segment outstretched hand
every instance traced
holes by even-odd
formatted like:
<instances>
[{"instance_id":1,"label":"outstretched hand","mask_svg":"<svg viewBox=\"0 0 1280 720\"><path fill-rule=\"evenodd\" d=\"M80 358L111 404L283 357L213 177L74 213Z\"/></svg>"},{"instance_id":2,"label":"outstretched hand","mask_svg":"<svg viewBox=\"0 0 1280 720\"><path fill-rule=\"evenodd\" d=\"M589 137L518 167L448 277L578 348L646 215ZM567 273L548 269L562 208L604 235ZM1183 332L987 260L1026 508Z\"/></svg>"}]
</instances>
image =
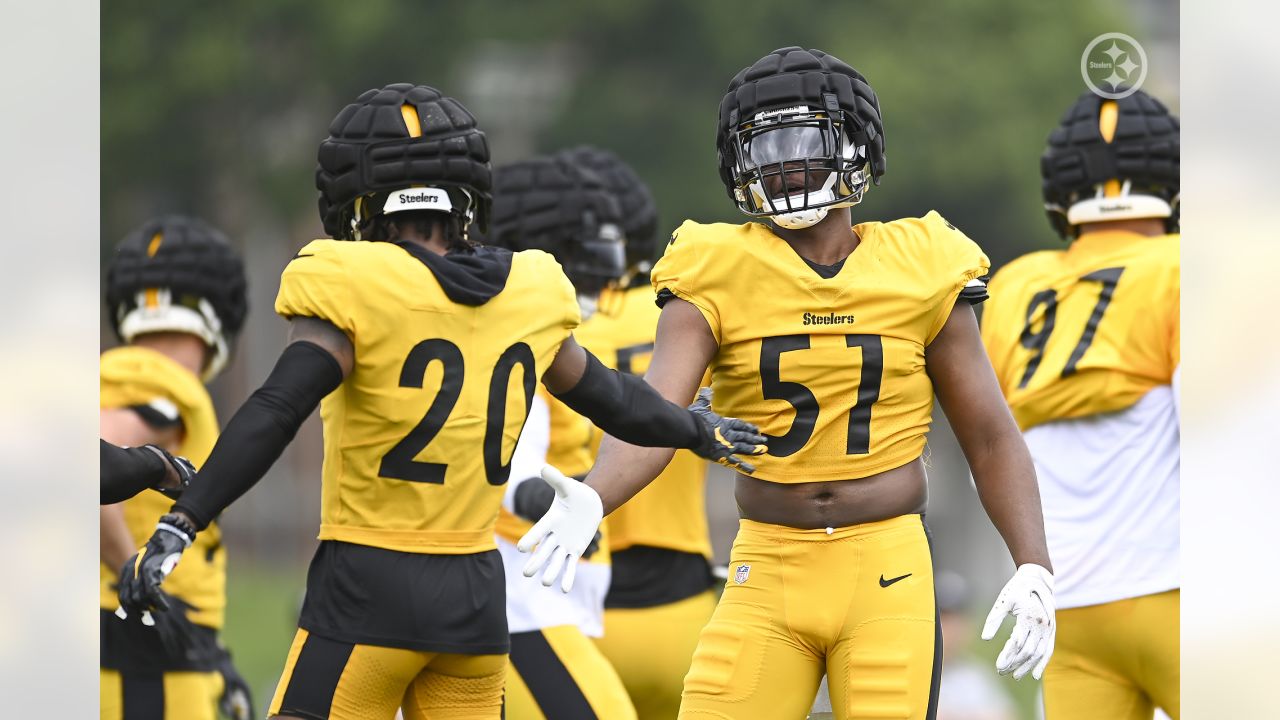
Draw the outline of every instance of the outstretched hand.
<instances>
[{"instance_id":1,"label":"outstretched hand","mask_svg":"<svg viewBox=\"0 0 1280 720\"><path fill-rule=\"evenodd\" d=\"M711 410L712 390L705 387L700 389L694 402L688 409L699 420L702 443L691 450L702 457L749 474L754 472L754 466L740 458L739 454L751 456L764 454L767 450L767 438L761 434L755 425L735 418L725 418Z\"/></svg>"},{"instance_id":2,"label":"outstretched hand","mask_svg":"<svg viewBox=\"0 0 1280 720\"><path fill-rule=\"evenodd\" d=\"M123 565L119 577L119 592L120 608L116 613L123 618L135 613L141 614L156 610L167 610L171 607L166 595L161 590L162 582L175 568L184 550L192 544L196 535L195 526L182 515L170 513L161 518L154 533L144 546Z\"/></svg>"},{"instance_id":3,"label":"outstretched hand","mask_svg":"<svg viewBox=\"0 0 1280 720\"><path fill-rule=\"evenodd\" d=\"M143 447L158 455L165 465L166 478L154 489L173 499L179 499L196 473L196 468L187 458L173 455L163 448L153 444L148 444Z\"/></svg>"},{"instance_id":4,"label":"outstretched hand","mask_svg":"<svg viewBox=\"0 0 1280 720\"><path fill-rule=\"evenodd\" d=\"M603 518L603 507L599 495L590 487L564 475L557 469L548 465L542 471L542 477L555 491L556 496L550 508L516 544L520 552L534 552L523 570L525 577L531 577L542 569L541 583L549 588L563 571L560 587L567 594L573 585L578 563L590 547Z\"/></svg>"}]
</instances>

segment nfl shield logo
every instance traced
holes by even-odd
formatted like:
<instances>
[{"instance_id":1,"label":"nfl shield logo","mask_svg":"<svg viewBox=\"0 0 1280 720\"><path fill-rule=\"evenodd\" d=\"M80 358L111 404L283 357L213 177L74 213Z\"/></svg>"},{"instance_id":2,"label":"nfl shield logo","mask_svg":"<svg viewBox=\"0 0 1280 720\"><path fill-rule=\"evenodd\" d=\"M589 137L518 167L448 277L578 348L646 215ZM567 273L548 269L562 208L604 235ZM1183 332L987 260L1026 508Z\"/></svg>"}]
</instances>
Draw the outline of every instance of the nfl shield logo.
<instances>
[{"instance_id":1,"label":"nfl shield logo","mask_svg":"<svg viewBox=\"0 0 1280 720\"><path fill-rule=\"evenodd\" d=\"M736 567L734 578L736 584L742 584L746 582L748 578L750 570L750 565L746 564L743 564Z\"/></svg>"}]
</instances>

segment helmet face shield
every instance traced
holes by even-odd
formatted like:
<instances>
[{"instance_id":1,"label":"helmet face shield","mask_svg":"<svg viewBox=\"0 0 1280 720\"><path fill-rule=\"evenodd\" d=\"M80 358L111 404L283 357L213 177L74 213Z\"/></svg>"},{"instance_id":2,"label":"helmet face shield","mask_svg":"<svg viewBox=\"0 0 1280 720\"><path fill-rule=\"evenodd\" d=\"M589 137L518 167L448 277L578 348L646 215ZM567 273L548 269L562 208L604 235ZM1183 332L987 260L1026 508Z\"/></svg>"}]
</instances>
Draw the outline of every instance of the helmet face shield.
<instances>
[{"instance_id":1,"label":"helmet face shield","mask_svg":"<svg viewBox=\"0 0 1280 720\"><path fill-rule=\"evenodd\" d=\"M878 184L885 171L885 141L879 101L868 80L849 64L821 50L790 46L776 49L736 73L719 104L716 139L718 173L726 191L740 211L752 217L767 217L779 228L794 229L808 227L824 219L831 208L849 207L860 202L870 182Z\"/></svg>"},{"instance_id":2,"label":"helmet face shield","mask_svg":"<svg viewBox=\"0 0 1280 720\"><path fill-rule=\"evenodd\" d=\"M799 107L781 111L761 113L755 120L743 124L732 134L735 177L735 199L743 212L752 216L774 216L856 204L860 200L869 179L866 169L865 148L854 146L841 122L825 114ZM808 214L813 220L801 226L813 224L825 216L825 212Z\"/></svg>"},{"instance_id":3,"label":"helmet face shield","mask_svg":"<svg viewBox=\"0 0 1280 720\"><path fill-rule=\"evenodd\" d=\"M827 158L832 154L828 129L816 124L790 124L775 126L766 126L754 133L749 130L740 132L739 136L742 144L742 158L744 167L750 169L780 163Z\"/></svg>"},{"instance_id":4,"label":"helmet face shield","mask_svg":"<svg viewBox=\"0 0 1280 720\"><path fill-rule=\"evenodd\" d=\"M580 293L593 294L600 292L610 283L621 277L626 272L626 247L624 237L618 225L609 222L596 225L592 222L584 222L584 235L579 242L573 243L571 254L565 265L566 272Z\"/></svg>"}]
</instances>

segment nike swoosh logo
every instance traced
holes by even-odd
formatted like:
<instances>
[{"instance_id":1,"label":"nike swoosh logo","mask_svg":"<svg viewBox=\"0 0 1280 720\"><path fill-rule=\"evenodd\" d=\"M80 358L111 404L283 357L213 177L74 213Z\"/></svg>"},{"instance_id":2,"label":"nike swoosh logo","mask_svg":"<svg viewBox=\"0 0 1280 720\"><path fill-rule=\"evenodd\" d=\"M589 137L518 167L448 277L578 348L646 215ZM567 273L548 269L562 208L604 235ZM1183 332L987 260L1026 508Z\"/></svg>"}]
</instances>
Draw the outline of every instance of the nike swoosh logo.
<instances>
[{"instance_id":1,"label":"nike swoosh logo","mask_svg":"<svg viewBox=\"0 0 1280 720\"><path fill-rule=\"evenodd\" d=\"M303 254L305 253L298 252L293 259L296 259L306 257L311 257L315 254L309 253Z\"/></svg>"},{"instance_id":2,"label":"nike swoosh logo","mask_svg":"<svg viewBox=\"0 0 1280 720\"><path fill-rule=\"evenodd\" d=\"M882 588L887 587L908 577L912 574L910 573L904 575L887 580L886 580L882 574L879 579L879 583Z\"/></svg>"}]
</instances>

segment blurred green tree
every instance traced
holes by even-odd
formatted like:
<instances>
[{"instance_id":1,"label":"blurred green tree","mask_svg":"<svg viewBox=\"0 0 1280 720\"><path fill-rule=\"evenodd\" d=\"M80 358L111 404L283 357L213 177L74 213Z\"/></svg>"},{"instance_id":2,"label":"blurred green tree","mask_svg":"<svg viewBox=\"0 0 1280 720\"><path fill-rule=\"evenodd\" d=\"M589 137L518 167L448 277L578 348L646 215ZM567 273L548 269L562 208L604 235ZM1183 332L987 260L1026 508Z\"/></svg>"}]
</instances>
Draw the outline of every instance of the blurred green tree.
<instances>
[{"instance_id":1,"label":"blurred green tree","mask_svg":"<svg viewBox=\"0 0 1280 720\"><path fill-rule=\"evenodd\" d=\"M462 3L367 0L361 3L227 0L213 5L182 0L157 5L130 0L102 15L102 243L108 247L147 214L176 209L205 215L236 235L263 223L317 236L312 179L315 149L335 111L364 89L395 81L434 83L473 108L484 127L528 126L520 143L511 132L493 132L496 159L586 142L612 148L633 163L654 188L666 228L685 219L741 221L716 175L714 136L717 104L731 75L771 49L790 44L822 48L853 64L869 78L881 98L886 128L889 173L855 213L855 218L886 219L937 209L981 243L998 265L1025 250L1057 242L1041 216L1037 160L1044 138L1082 88L1077 58L1091 37L1115 29L1140 36L1122 10L1102 0L1068 4L1023 3L1012 0L946 0L934 3L728 2L724 0L625 2L514 3L480 0ZM526 92L520 103L490 96L496 89ZM307 237L280 238L296 245Z\"/></svg>"}]
</instances>

